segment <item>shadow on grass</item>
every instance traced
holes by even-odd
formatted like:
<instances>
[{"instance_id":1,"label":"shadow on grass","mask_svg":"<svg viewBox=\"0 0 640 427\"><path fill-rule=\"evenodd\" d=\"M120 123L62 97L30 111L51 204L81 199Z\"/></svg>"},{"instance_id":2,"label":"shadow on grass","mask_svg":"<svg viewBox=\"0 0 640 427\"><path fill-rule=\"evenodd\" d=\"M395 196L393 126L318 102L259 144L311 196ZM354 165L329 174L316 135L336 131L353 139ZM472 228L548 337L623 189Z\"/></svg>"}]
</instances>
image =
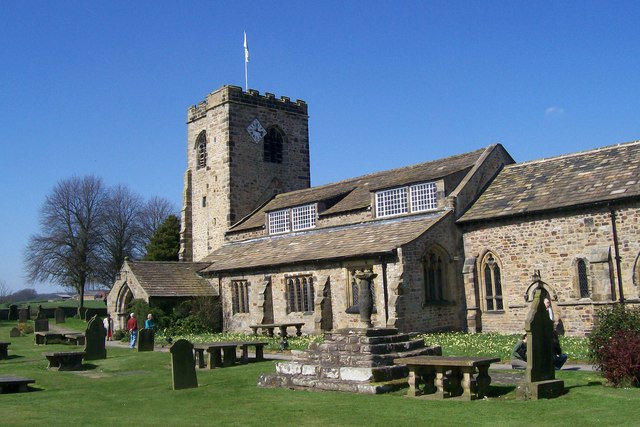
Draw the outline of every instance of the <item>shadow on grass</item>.
<instances>
[{"instance_id":1,"label":"shadow on grass","mask_svg":"<svg viewBox=\"0 0 640 427\"><path fill-rule=\"evenodd\" d=\"M8 360L24 358L24 356L13 354L9 355L6 359L3 360Z\"/></svg>"},{"instance_id":2,"label":"shadow on grass","mask_svg":"<svg viewBox=\"0 0 640 427\"><path fill-rule=\"evenodd\" d=\"M586 384L579 384L568 386L565 387L566 392L567 391L574 388L590 387L595 386L602 386L602 383L597 381L590 381Z\"/></svg>"},{"instance_id":3,"label":"shadow on grass","mask_svg":"<svg viewBox=\"0 0 640 427\"><path fill-rule=\"evenodd\" d=\"M499 397L503 396L512 392L516 389L516 385L490 385L488 393L488 397Z\"/></svg>"},{"instance_id":4,"label":"shadow on grass","mask_svg":"<svg viewBox=\"0 0 640 427\"><path fill-rule=\"evenodd\" d=\"M99 366L91 363L83 363L82 366L83 369L81 370L95 370Z\"/></svg>"}]
</instances>

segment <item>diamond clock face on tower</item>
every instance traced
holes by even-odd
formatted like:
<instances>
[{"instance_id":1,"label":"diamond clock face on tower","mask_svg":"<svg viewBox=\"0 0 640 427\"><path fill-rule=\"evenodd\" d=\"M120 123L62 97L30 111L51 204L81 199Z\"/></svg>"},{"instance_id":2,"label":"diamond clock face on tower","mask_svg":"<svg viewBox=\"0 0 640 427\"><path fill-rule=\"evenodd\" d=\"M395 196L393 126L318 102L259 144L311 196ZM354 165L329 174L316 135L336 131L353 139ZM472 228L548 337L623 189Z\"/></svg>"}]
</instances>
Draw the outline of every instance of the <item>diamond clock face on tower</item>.
<instances>
[{"instance_id":1,"label":"diamond clock face on tower","mask_svg":"<svg viewBox=\"0 0 640 427\"><path fill-rule=\"evenodd\" d=\"M255 143L259 143L263 139L267 132L256 117L247 127L247 131Z\"/></svg>"}]
</instances>

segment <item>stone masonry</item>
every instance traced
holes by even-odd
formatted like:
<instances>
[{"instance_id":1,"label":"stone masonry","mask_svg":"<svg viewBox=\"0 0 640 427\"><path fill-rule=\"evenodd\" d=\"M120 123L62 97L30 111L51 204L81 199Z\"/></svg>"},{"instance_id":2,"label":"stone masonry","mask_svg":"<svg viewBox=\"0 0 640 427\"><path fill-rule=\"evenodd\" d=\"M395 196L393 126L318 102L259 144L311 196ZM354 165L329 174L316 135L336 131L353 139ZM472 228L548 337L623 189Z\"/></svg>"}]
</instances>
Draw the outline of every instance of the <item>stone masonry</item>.
<instances>
[{"instance_id":1,"label":"stone masonry","mask_svg":"<svg viewBox=\"0 0 640 427\"><path fill-rule=\"evenodd\" d=\"M274 94L266 93L262 96L255 90L244 91L237 86L225 86L208 95L204 101L189 109L187 120L187 166L183 198L181 241L181 261L198 261L223 244L225 232L236 222L270 199L274 194L310 187L310 177L307 104L300 100L293 102L286 97L275 98ZM264 144L253 141L245 128L257 117L265 129L275 126L284 136L282 163L274 163L263 160ZM202 131L206 136L207 163L205 167L199 167L197 140Z\"/></svg>"},{"instance_id":2,"label":"stone masonry","mask_svg":"<svg viewBox=\"0 0 640 427\"><path fill-rule=\"evenodd\" d=\"M440 346L425 347L423 340L413 338L411 334L398 334L397 329L387 328L376 328L372 329L343 329L327 335L324 342L311 344L307 351L293 351L293 361L277 363L276 374L262 374L258 382L259 387L284 387L296 389L339 391L368 394L376 394L392 391L406 384L406 377L409 373L405 365L393 365L394 358L424 355L442 355Z\"/></svg>"}]
</instances>

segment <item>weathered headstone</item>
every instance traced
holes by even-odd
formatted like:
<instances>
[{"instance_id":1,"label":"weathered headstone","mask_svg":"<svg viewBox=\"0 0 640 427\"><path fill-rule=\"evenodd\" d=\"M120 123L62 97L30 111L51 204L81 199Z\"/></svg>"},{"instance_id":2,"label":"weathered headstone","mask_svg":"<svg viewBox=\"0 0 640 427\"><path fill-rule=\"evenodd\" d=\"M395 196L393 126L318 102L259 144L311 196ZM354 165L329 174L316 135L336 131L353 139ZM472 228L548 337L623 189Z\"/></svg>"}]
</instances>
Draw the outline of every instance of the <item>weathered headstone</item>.
<instances>
[{"instance_id":1,"label":"weathered headstone","mask_svg":"<svg viewBox=\"0 0 640 427\"><path fill-rule=\"evenodd\" d=\"M154 351L154 330L152 329L143 328L138 331L138 352L147 351Z\"/></svg>"},{"instance_id":2,"label":"weathered headstone","mask_svg":"<svg viewBox=\"0 0 640 427\"><path fill-rule=\"evenodd\" d=\"M7 320L14 321L18 320L19 316L18 309L17 305L13 304L9 306L9 319Z\"/></svg>"},{"instance_id":3,"label":"weathered headstone","mask_svg":"<svg viewBox=\"0 0 640 427\"><path fill-rule=\"evenodd\" d=\"M55 320L57 324L60 323L65 323L65 313L63 308L59 307L55 309Z\"/></svg>"},{"instance_id":4,"label":"weathered headstone","mask_svg":"<svg viewBox=\"0 0 640 427\"><path fill-rule=\"evenodd\" d=\"M84 359L89 360L106 359L107 355L106 351L105 340L106 332L104 328L102 320L96 315L91 318L87 325L85 333L85 354Z\"/></svg>"},{"instance_id":5,"label":"weathered headstone","mask_svg":"<svg viewBox=\"0 0 640 427\"><path fill-rule=\"evenodd\" d=\"M19 337L21 336L21 332L17 327L13 327L10 331L9 336L12 337Z\"/></svg>"},{"instance_id":6,"label":"weathered headstone","mask_svg":"<svg viewBox=\"0 0 640 427\"><path fill-rule=\"evenodd\" d=\"M49 320L46 318L42 319L35 319L34 322L34 331L37 332L44 332L49 331Z\"/></svg>"},{"instance_id":7,"label":"weathered headstone","mask_svg":"<svg viewBox=\"0 0 640 427\"><path fill-rule=\"evenodd\" d=\"M534 292L534 296L525 323L525 330L527 334L527 365L524 383L517 384L516 397L522 400L535 400L543 398L552 398L557 397L564 393L564 381L555 379L555 372L553 348L553 322L550 318L544 303L544 298L549 295L540 282Z\"/></svg>"},{"instance_id":8,"label":"weathered headstone","mask_svg":"<svg viewBox=\"0 0 640 427\"><path fill-rule=\"evenodd\" d=\"M45 313L41 305L40 304L37 314L36 318L34 321L34 331L37 332L44 332L49 331L49 321L45 314Z\"/></svg>"},{"instance_id":9,"label":"weathered headstone","mask_svg":"<svg viewBox=\"0 0 640 427\"><path fill-rule=\"evenodd\" d=\"M184 339L179 339L170 347L172 372L172 379L173 389L176 390L188 388L196 388L198 387L193 350L193 344Z\"/></svg>"},{"instance_id":10,"label":"weathered headstone","mask_svg":"<svg viewBox=\"0 0 640 427\"><path fill-rule=\"evenodd\" d=\"M31 305L27 306L26 317L27 315L27 320L31 320L31 306L29 306Z\"/></svg>"},{"instance_id":11,"label":"weathered headstone","mask_svg":"<svg viewBox=\"0 0 640 427\"><path fill-rule=\"evenodd\" d=\"M27 322L29 319L28 309L26 308L20 308L19 310L18 321L21 323Z\"/></svg>"}]
</instances>

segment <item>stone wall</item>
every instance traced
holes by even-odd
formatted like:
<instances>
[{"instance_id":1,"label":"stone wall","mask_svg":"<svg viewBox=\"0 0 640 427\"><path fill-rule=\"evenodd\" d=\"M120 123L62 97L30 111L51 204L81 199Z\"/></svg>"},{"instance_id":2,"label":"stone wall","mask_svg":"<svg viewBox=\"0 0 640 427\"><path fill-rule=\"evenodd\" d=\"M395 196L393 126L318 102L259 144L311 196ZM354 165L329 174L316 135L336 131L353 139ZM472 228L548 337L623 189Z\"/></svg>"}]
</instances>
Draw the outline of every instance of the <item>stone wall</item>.
<instances>
[{"instance_id":1,"label":"stone wall","mask_svg":"<svg viewBox=\"0 0 640 427\"><path fill-rule=\"evenodd\" d=\"M592 328L595 309L619 300L618 277L613 239L611 216L606 206L580 210L544 214L466 226L464 244L467 260L464 271L470 331L490 331L516 333L522 332L528 304L525 300L525 294L532 281L532 274L538 269L541 278L549 287L557 300L553 302L556 318L561 320L561 326L568 335L584 335ZM625 299L633 304L638 302L638 285L633 282L640 246L640 208L638 204L616 205L616 223L621 261L621 276ZM483 307L483 291L478 273L480 260L490 250L497 256L501 269L504 310L495 312L486 312ZM591 293L590 298L580 298L576 265L578 258L587 262L588 280Z\"/></svg>"},{"instance_id":2,"label":"stone wall","mask_svg":"<svg viewBox=\"0 0 640 427\"><path fill-rule=\"evenodd\" d=\"M397 281L400 285L395 287L391 286L392 299L397 299L397 319L391 325L405 331L426 331L459 330L465 327L465 308L464 290L460 273L463 259L462 236L459 230L455 225L453 211L438 223L431 227L428 232L403 248L401 254L403 269L401 277ZM440 302L430 302L426 301L422 260L427 251L434 246L446 254L444 300Z\"/></svg>"}]
</instances>

